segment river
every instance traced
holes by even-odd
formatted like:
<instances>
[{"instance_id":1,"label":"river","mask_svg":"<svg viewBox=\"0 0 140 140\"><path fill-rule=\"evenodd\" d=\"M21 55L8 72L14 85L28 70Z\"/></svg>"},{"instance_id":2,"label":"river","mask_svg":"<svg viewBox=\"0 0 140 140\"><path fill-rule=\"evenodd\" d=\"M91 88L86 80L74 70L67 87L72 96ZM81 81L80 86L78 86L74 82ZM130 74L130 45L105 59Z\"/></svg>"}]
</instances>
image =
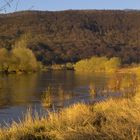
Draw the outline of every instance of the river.
<instances>
[{"instance_id":1,"label":"river","mask_svg":"<svg viewBox=\"0 0 140 140\"><path fill-rule=\"evenodd\" d=\"M114 76L103 73L89 74L78 74L73 71L56 71L50 72L52 71L48 72L44 72L29 74L25 74L17 75L13 74L9 75L0 75L0 124L2 125L6 123L9 124L13 121L17 121L22 120L23 115L27 110L28 108L32 108L32 110L36 110L38 112L44 112L47 110L41 104L41 98L45 90L50 86L57 90L60 86L65 92L66 96L70 95L69 96L69 99L64 101L63 102L63 106L68 106L75 103L80 102L82 102L89 103L93 101L89 93L89 86L92 85L99 91L104 91L104 93L106 88L104 87L108 86L109 81L110 83L116 82ZM57 95L53 96L54 100L54 105L57 109L57 104L61 103L62 102L59 97L56 90L56 94ZM110 95L103 96L99 95L98 94L94 100L99 101L109 96ZM118 91L112 96L117 96L119 95ZM110 81L112 79L113 79L111 82Z\"/></svg>"}]
</instances>

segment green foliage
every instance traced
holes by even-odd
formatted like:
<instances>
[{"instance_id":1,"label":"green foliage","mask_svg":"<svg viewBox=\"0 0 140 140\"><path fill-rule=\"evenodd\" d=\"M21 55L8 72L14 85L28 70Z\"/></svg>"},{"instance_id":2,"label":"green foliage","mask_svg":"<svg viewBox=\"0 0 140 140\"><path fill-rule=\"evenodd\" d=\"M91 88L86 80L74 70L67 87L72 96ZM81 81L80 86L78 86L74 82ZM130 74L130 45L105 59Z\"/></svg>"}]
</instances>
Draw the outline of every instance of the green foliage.
<instances>
[{"instance_id":1,"label":"green foliage","mask_svg":"<svg viewBox=\"0 0 140 140\"><path fill-rule=\"evenodd\" d=\"M113 58L109 59L106 57L91 57L93 58L82 60L80 61L75 64L74 69L79 72L84 72L88 73L97 72L114 72L118 69L120 65L120 61L119 58Z\"/></svg>"}]
</instances>

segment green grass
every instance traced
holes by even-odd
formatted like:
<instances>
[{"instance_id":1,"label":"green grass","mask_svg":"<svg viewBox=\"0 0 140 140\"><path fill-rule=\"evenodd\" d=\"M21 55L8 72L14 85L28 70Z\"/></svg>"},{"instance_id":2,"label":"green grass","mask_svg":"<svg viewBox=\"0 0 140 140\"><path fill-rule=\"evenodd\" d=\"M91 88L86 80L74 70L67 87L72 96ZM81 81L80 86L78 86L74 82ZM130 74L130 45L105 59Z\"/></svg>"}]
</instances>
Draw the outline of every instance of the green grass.
<instances>
[{"instance_id":1,"label":"green grass","mask_svg":"<svg viewBox=\"0 0 140 140\"><path fill-rule=\"evenodd\" d=\"M138 91L137 95L130 99L110 99L106 101L98 103L94 105L77 104L63 110L58 113L49 113L49 117L42 116L40 119L37 114L33 119L30 111L28 111L23 121L18 124L14 122L11 127L7 128L2 128L0 131L0 140L116 140L140 140L140 95Z\"/></svg>"}]
</instances>

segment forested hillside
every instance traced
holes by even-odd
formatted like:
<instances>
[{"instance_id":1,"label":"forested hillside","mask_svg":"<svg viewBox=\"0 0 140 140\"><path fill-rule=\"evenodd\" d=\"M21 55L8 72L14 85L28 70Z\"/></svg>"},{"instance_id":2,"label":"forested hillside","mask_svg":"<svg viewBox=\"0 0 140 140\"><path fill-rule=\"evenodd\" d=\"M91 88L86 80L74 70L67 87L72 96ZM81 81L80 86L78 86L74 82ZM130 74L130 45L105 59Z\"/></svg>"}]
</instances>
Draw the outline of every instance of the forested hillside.
<instances>
[{"instance_id":1,"label":"forested hillside","mask_svg":"<svg viewBox=\"0 0 140 140\"><path fill-rule=\"evenodd\" d=\"M26 34L31 34L28 43L28 47L32 49L36 56L38 60L43 62L44 64L59 63L70 62L74 62L81 59L93 56L106 56L110 58L115 56L121 58L124 64L135 63L140 62L140 11L104 11L90 10L76 11L71 10L67 11L55 12L32 11L28 11L20 12L9 14L0 14L0 47L4 47L8 49L11 49L15 42L17 40Z\"/></svg>"}]
</instances>

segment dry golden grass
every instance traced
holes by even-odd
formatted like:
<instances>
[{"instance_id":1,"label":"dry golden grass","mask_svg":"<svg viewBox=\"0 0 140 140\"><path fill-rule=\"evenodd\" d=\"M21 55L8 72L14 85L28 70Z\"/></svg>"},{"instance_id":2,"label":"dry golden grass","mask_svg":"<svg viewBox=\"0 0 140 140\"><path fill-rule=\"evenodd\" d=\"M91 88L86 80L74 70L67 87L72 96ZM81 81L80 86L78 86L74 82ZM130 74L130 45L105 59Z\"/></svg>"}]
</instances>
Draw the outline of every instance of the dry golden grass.
<instances>
[{"instance_id":1,"label":"dry golden grass","mask_svg":"<svg viewBox=\"0 0 140 140\"><path fill-rule=\"evenodd\" d=\"M43 106L48 107L48 108L52 106L53 104L52 96L54 93L54 89L52 87L48 87L43 94L42 98L42 102L41 100Z\"/></svg>"},{"instance_id":2,"label":"dry golden grass","mask_svg":"<svg viewBox=\"0 0 140 140\"><path fill-rule=\"evenodd\" d=\"M62 88L62 87L55 88L50 86L44 91L41 101L42 106L47 107L45 108L50 108L54 107L53 108L56 106L57 107L62 107L64 106L64 102L67 101L69 101L71 98L72 100L73 94L72 92L64 91ZM55 101L54 96L57 97L58 102L59 101L58 103L56 102Z\"/></svg>"},{"instance_id":3,"label":"dry golden grass","mask_svg":"<svg viewBox=\"0 0 140 140\"><path fill-rule=\"evenodd\" d=\"M26 114L25 118L21 123L17 124L18 123L13 123L11 127L7 128L0 129L0 140L115 140L113 139L120 140L140 140L140 94L137 94L136 96L130 99L110 99L106 101L98 103L94 105L77 104L63 110L58 113L49 113L49 117L43 117L39 118L37 114L33 119L30 111Z\"/></svg>"},{"instance_id":4,"label":"dry golden grass","mask_svg":"<svg viewBox=\"0 0 140 140\"><path fill-rule=\"evenodd\" d=\"M89 92L91 97L94 98L95 97L97 93L96 92L96 88L94 84L92 82L89 87Z\"/></svg>"}]
</instances>

